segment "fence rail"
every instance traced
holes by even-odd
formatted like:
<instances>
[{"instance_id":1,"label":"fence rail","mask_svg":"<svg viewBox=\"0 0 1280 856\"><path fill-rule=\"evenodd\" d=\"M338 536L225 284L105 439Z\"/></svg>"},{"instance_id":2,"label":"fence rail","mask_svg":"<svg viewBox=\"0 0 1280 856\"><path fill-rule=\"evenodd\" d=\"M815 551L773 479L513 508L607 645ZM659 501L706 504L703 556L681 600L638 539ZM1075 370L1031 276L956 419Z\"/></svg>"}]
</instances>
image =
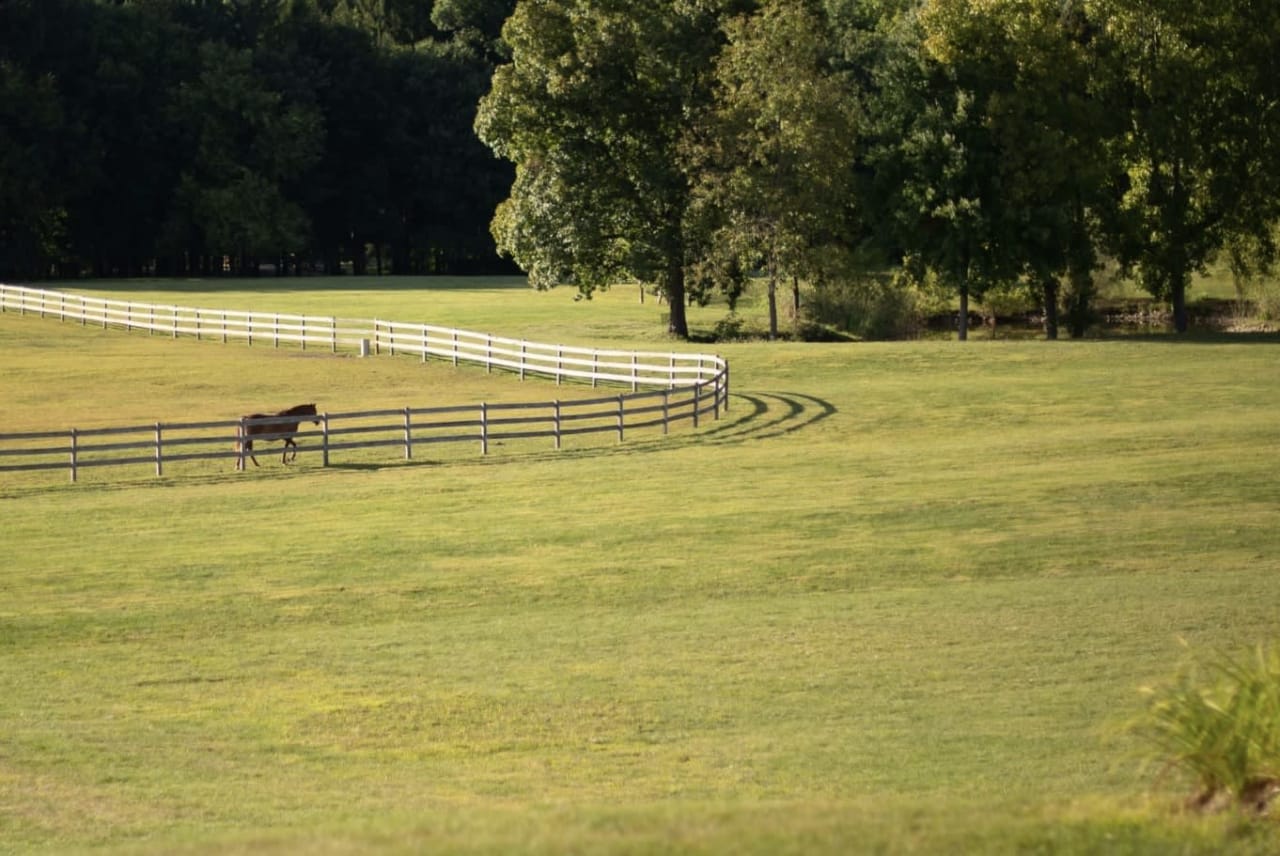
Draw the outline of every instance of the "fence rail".
<instances>
[{"instance_id":1,"label":"fence rail","mask_svg":"<svg viewBox=\"0 0 1280 856\"><path fill-rule=\"evenodd\" d=\"M368 354L410 354L513 372L519 375L631 387L629 391L583 399L402 408L320 414L318 428L305 421L294 435L298 453L319 453L324 467L354 449L395 449L408 461L416 449L430 444L475 442L484 456L494 441L549 438L558 450L566 437L613 432L621 442L630 431L660 427L664 436L675 423L690 422L696 428L708 413L715 420L728 405L729 364L717 356L601 350L548 345L426 325L186 308L92 298L60 292L0 285L0 310L170 335L236 341L323 345L335 351L353 346ZM244 434L245 419L239 419L0 434L0 472L66 469L75 483L82 468L148 465L160 477L168 463L224 458L242 465L248 454L235 441ZM255 444L283 439L284 434L254 434ZM252 421L265 426L299 419L269 417Z\"/></svg>"},{"instance_id":2,"label":"fence rail","mask_svg":"<svg viewBox=\"0 0 1280 856\"><path fill-rule=\"evenodd\" d=\"M106 328L144 331L173 338L187 337L278 347L290 345L364 354L407 354L459 364L470 364L510 371L523 378L529 375L555 379L630 386L634 392L642 388L664 388L702 383L727 370L727 363L717 356L671 352L637 352L551 345L444 327L388 321L197 308L97 298L65 292L0 284L0 312L33 315Z\"/></svg>"}]
</instances>

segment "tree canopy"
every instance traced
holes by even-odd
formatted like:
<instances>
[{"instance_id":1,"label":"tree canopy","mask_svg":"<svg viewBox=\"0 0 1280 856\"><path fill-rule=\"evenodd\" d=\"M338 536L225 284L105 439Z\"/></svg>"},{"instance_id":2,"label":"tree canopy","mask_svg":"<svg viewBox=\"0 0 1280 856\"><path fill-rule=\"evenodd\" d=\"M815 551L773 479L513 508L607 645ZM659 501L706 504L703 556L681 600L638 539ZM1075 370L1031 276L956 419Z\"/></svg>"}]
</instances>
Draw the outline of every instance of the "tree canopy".
<instances>
[{"instance_id":1,"label":"tree canopy","mask_svg":"<svg viewBox=\"0 0 1280 856\"><path fill-rule=\"evenodd\" d=\"M447 27L469 28L484 3L436 25L430 5L410 0L255 0L232 3L179 0L13 0L0 5L0 114L0 274L18 277L253 272L270 262L279 272L311 267L326 271L378 269L397 273L502 270L486 225L510 181L510 168L493 157L471 132L476 108L494 61Z\"/></svg>"},{"instance_id":2,"label":"tree canopy","mask_svg":"<svg viewBox=\"0 0 1280 856\"><path fill-rule=\"evenodd\" d=\"M966 335L969 300L993 289L1019 289L1038 300L1051 339L1063 310L1072 334L1081 336L1103 257L1172 307L1177 330L1187 327L1186 294L1191 278L1223 252L1253 268L1271 263L1280 215L1280 7L1240 0L469 0L6 0L0 17L0 275L30 278L84 275L254 273L267 261L278 271L462 272L500 269L509 256L539 288L568 283L586 295L620 281L639 281L666 296L671 334L688 336L685 305L721 293L733 303L750 274L765 278L775 336L780 282L835 288L858 267L901 271L900 281L939 283L959 305L958 333Z\"/></svg>"}]
</instances>

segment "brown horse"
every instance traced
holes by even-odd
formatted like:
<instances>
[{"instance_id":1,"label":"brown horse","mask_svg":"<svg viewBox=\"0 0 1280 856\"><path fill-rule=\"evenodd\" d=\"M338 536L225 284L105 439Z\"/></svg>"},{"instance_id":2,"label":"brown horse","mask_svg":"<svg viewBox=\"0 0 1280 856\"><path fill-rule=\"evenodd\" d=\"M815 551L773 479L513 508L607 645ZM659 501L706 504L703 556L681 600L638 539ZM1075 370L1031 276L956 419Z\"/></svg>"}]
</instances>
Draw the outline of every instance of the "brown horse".
<instances>
[{"instance_id":1,"label":"brown horse","mask_svg":"<svg viewBox=\"0 0 1280 856\"><path fill-rule=\"evenodd\" d=\"M253 414L242 417L241 422L238 428L236 450L238 454L236 470L244 469L244 458L246 453L256 466L260 466L252 453L254 440L253 436L261 435L262 441L283 440L282 463L296 459L297 445L293 438L301 421L283 421L284 417L302 416L311 418L314 425L320 424L315 403L294 406L276 414Z\"/></svg>"}]
</instances>

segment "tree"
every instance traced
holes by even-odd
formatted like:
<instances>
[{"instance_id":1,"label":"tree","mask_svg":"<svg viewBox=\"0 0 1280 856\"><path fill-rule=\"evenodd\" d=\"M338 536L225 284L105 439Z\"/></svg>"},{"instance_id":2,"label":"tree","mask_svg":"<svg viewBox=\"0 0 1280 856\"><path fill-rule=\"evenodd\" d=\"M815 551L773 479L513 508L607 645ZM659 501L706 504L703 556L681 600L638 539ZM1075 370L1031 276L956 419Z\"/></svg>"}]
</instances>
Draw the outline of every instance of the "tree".
<instances>
[{"instance_id":1,"label":"tree","mask_svg":"<svg viewBox=\"0 0 1280 856\"><path fill-rule=\"evenodd\" d=\"M1107 141L1117 133L1108 121L1107 105L1091 91L1090 77L1093 55L1092 27L1077 4L1055 0L999 0L990 4L965 0L939 0L930 21L926 49L932 58L971 85L994 151L992 187L998 188L987 206L989 236L999 261L998 269L1020 277L1041 296L1046 337L1057 338L1060 282L1070 276L1072 334L1082 335L1083 311L1092 292L1092 272L1096 266L1097 216L1104 179L1110 168Z\"/></svg>"},{"instance_id":2,"label":"tree","mask_svg":"<svg viewBox=\"0 0 1280 856\"><path fill-rule=\"evenodd\" d=\"M476 125L480 136L499 156L514 162L517 174L508 199L497 208L492 227L499 248L528 272L531 284L542 289L572 281L584 295L627 277L658 284L670 307L669 333L687 338L686 271L697 243L690 215L692 181L681 153L687 148L692 119L708 109L712 60L720 43L719 10L692 0L521 0L502 31L512 59L495 71L490 92L482 99Z\"/></svg>"},{"instance_id":3,"label":"tree","mask_svg":"<svg viewBox=\"0 0 1280 856\"><path fill-rule=\"evenodd\" d=\"M452 34L454 41L474 47L479 54L496 63L506 55L501 38L502 26L515 9L515 0L435 0L431 10L431 20L438 29Z\"/></svg>"},{"instance_id":4,"label":"tree","mask_svg":"<svg viewBox=\"0 0 1280 856\"><path fill-rule=\"evenodd\" d=\"M254 263L261 255L300 250L307 243L308 225L304 211L284 193L283 182L302 173L318 157L321 143L319 113L310 105L288 102L281 94L266 87L261 76L254 73L252 51L208 41L199 48L201 71L196 81L181 92L174 107L190 135L192 159L182 174L176 193L175 219L170 222L171 241L188 244L188 252L194 259L214 255L235 256L245 272L255 269Z\"/></svg>"},{"instance_id":5,"label":"tree","mask_svg":"<svg viewBox=\"0 0 1280 856\"><path fill-rule=\"evenodd\" d=\"M1092 0L1086 6L1102 28L1108 55L1099 72L1127 106L1127 129L1119 151L1128 172L1117 193L1124 228L1115 230L1116 252L1149 292L1172 303L1175 330L1185 332L1188 326L1186 295L1190 279L1231 239L1247 234L1268 242L1280 199L1280 7L1243 0Z\"/></svg>"},{"instance_id":6,"label":"tree","mask_svg":"<svg viewBox=\"0 0 1280 856\"><path fill-rule=\"evenodd\" d=\"M838 241L849 202L854 133L853 97L830 67L829 28L820 10L807 0L766 0L756 12L734 18L726 26L728 41L716 64L716 95L707 138L698 144L695 199L713 224L712 246L723 246L736 263L729 270L763 268L767 276L770 338L778 337L777 287L781 277L807 275L821 269L820 249Z\"/></svg>"},{"instance_id":7,"label":"tree","mask_svg":"<svg viewBox=\"0 0 1280 856\"><path fill-rule=\"evenodd\" d=\"M949 52L950 40L938 37L963 25L965 0L946 0L894 17L885 45L884 60L875 73L875 91L870 103L874 134L865 163L872 176L864 193L872 209L882 243L902 254L908 264L929 271L959 296L958 338L967 339L970 296L979 296L989 284L1012 276L1011 265L998 253L997 230L1002 199L997 182L1000 153L987 118L990 97L997 87L998 71L986 64L965 62Z\"/></svg>"},{"instance_id":8,"label":"tree","mask_svg":"<svg viewBox=\"0 0 1280 856\"><path fill-rule=\"evenodd\" d=\"M0 141L0 275L34 276L42 274L47 261L58 256L58 246L65 235L66 210L62 200L63 188L57 177L58 142L64 122L63 106L51 76L34 78L7 60L0 60Z\"/></svg>"}]
</instances>

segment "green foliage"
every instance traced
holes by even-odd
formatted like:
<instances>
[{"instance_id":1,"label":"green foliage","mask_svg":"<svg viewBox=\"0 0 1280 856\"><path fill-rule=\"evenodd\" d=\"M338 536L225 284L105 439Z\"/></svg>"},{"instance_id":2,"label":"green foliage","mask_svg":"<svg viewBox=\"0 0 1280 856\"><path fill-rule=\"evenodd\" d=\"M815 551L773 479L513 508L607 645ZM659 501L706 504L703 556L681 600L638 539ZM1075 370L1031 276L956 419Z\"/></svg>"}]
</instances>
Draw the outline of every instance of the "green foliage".
<instances>
[{"instance_id":1,"label":"green foliage","mask_svg":"<svg viewBox=\"0 0 1280 856\"><path fill-rule=\"evenodd\" d=\"M1185 769L1197 779L1200 790L1193 803L1199 806L1211 805L1220 793L1225 793L1242 806L1264 812L1280 790L1280 646L1258 646L1253 651L1189 665L1172 683L1147 691L1151 697L1147 713L1137 728L1156 747L1165 763Z\"/></svg>"},{"instance_id":2,"label":"green foliage","mask_svg":"<svg viewBox=\"0 0 1280 856\"><path fill-rule=\"evenodd\" d=\"M686 338L685 285L690 248L697 242L689 230L690 176L680 158L690 127L690 117L700 115L709 96L707 75L718 41L715 11L663 0L638 5L620 0L555 0L518 4L502 31L512 60L496 69L491 90L481 102L476 129L499 156L516 164L515 184L494 218L493 232L501 251L513 257L538 288L572 281L584 295L629 278L659 284L671 307L669 332Z\"/></svg>"},{"instance_id":3,"label":"green foliage","mask_svg":"<svg viewBox=\"0 0 1280 856\"><path fill-rule=\"evenodd\" d=\"M1101 26L1106 47L1098 73L1100 88L1127 105L1127 127L1115 153L1128 175L1118 189L1121 220L1114 237L1121 259L1132 266L1149 293L1173 304L1176 329L1186 331L1186 292L1192 273L1202 272L1215 253L1236 235L1265 233L1275 221L1280 174L1274 167L1280 159L1280 113L1272 107L1280 96L1280 83L1274 69L1275 41L1280 15L1274 5L1257 6L1246 0L1165 0L1143 4L1099 0L1086 4Z\"/></svg>"},{"instance_id":4,"label":"green foliage","mask_svg":"<svg viewBox=\"0 0 1280 856\"><path fill-rule=\"evenodd\" d=\"M919 332L923 323L921 294L918 289L888 276L867 276L829 281L808 292L802 305L804 318L802 333L803 338L822 338L821 327L830 327L862 339L875 340L911 338Z\"/></svg>"},{"instance_id":5,"label":"green foliage","mask_svg":"<svg viewBox=\"0 0 1280 856\"><path fill-rule=\"evenodd\" d=\"M855 132L855 101L844 80L831 69L830 29L821 10L805 0L770 0L751 12L726 22L727 43L715 63L715 100L702 135L687 153L694 161L694 208L713 251L731 255L739 269L764 269L767 280L770 337L778 336L777 286L784 278L822 274L823 250L843 243L845 219L849 212ZM731 289L737 284L730 278L724 286Z\"/></svg>"},{"instance_id":6,"label":"green foliage","mask_svg":"<svg viewBox=\"0 0 1280 856\"><path fill-rule=\"evenodd\" d=\"M511 177L472 133L475 109L491 69L489 58L437 32L428 20L431 5L409 0L259 1L238 3L101 3L88 0L0 3L0 113L15 112L0 129L0 275L34 277L91 272L97 276L221 271L226 256L238 271L256 272L260 262L312 261L337 274L345 262L364 272L366 247L398 273L499 268L486 224Z\"/></svg>"}]
</instances>

